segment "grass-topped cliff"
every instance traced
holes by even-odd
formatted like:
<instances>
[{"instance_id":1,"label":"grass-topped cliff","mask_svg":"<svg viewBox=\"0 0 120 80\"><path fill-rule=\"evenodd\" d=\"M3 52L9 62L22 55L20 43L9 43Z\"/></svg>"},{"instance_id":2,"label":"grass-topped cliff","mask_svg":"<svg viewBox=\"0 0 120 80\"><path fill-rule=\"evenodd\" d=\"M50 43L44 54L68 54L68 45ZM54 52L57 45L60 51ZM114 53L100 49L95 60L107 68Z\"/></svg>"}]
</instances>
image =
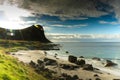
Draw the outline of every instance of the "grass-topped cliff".
<instances>
[{"instance_id":1,"label":"grass-topped cliff","mask_svg":"<svg viewBox=\"0 0 120 80\"><path fill-rule=\"evenodd\" d=\"M8 55L7 56L3 50L0 50L0 80L47 80L47 79L43 77L43 76L39 74L38 76L37 72L36 74L32 68L31 68L26 64L19 62L18 61L18 60Z\"/></svg>"},{"instance_id":2,"label":"grass-topped cliff","mask_svg":"<svg viewBox=\"0 0 120 80\"><path fill-rule=\"evenodd\" d=\"M44 43L42 43L38 41L29 41L13 40L8 40L0 39L0 80L49 80L51 79L47 79L45 76L50 73L47 71L42 71L42 73L38 74L36 73L34 69L29 66L31 65L25 64L23 63L18 61L18 60L8 54L11 52L16 52L20 50L37 50L46 49L50 50L48 49L53 49L54 46L58 46L56 44Z\"/></svg>"},{"instance_id":3,"label":"grass-topped cliff","mask_svg":"<svg viewBox=\"0 0 120 80\"><path fill-rule=\"evenodd\" d=\"M46 50L59 49L59 46L56 44L46 43L42 43L38 41L28 41L14 40L8 40L0 39L0 50L3 50L7 52L15 52L19 50Z\"/></svg>"}]
</instances>

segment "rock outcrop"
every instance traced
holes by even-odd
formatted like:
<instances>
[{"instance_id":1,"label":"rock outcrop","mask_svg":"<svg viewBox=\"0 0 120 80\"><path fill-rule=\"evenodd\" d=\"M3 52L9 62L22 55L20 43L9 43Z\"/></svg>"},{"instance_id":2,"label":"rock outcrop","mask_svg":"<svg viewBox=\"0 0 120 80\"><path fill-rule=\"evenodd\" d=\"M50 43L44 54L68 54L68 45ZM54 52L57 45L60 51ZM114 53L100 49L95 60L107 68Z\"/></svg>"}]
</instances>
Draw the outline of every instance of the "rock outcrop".
<instances>
[{"instance_id":1,"label":"rock outcrop","mask_svg":"<svg viewBox=\"0 0 120 80\"><path fill-rule=\"evenodd\" d=\"M106 60L105 68L106 67L108 67L117 65L117 64L109 60Z\"/></svg>"},{"instance_id":2,"label":"rock outcrop","mask_svg":"<svg viewBox=\"0 0 120 80\"><path fill-rule=\"evenodd\" d=\"M88 70L93 71L94 69L92 65L90 64L86 64L83 66L83 70Z\"/></svg>"},{"instance_id":3,"label":"rock outcrop","mask_svg":"<svg viewBox=\"0 0 120 80\"><path fill-rule=\"evenodd\" d=\"M18 30L12 30L1 28L0 29L0 39L4 39L15 40L19 40L32 41L38 41L46 43L49 43L50 42L45 36L43 27L40 25L33 25L29 27L24 29Z\"/></svg>"},{"instance_id":4,"label":"rock outcrop","mask_svg":"<svg viewBox=\"0 0 120 80\"><path fill-rule=\"evenodd\" d=\"M81 59L82 60L77 60L76 64L82 66L86 64L85 60Z\"/></svg>"},{"instance_id":5,"label":"rock outcrop","mask_svg":"<svg viewBox=\"0 0 120 80\"><path fill-rule=\"evenodd\" d=\"M69 55L68 60L68 61L72 63L76 63L77 61L77 57L73 56L74 55Z\"/></svg>"}]
</instances>

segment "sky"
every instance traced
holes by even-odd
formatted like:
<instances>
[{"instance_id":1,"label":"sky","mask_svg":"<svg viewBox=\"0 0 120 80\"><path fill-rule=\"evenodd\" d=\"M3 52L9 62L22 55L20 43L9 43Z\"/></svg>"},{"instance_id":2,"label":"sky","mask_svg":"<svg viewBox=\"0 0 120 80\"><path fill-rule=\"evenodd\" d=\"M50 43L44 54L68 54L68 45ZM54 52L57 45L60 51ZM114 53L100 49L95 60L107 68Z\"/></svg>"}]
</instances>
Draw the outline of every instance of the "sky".
<instances>
[{"instance_id":1,"label":"sky","mask_svg":"<svg viewBox=\"0 0 120 80\"><path fill-rule=\"evenodd\" d=\"M120 4L119 6L120 0L0 0L0 27L7 28L9 27L11 29L22 29L30 26L34 24L38 24L42 25L48 38L52 40L53 41L60 41L70 39L74 40L75 39L78 41L120 41Z\"/></svg>"}]
</instances>

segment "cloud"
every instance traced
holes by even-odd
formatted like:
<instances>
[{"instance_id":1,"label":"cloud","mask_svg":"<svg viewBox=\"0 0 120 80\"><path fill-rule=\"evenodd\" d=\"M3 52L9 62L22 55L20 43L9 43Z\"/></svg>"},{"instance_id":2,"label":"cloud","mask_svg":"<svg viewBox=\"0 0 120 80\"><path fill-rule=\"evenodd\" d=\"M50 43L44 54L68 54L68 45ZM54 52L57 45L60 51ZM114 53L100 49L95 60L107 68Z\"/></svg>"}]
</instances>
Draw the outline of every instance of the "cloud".
<instances>
[{"instance_id":1,"label":"cloud","mask_svg":"<svg viewBox=\"0 0 120 80\"><path fill-rule=\"evenodd\" d=\"M110 0L109 5L110 3L111 7L112 5L114 10L115 16L119 21L120 23L120 3L119 5L120 1L120 0Z\"/></svg>"},{"instance_id":2,"label":"cloud","mask_svg":"<svg viewBox=\"0 0 120 80\"><path fill-rule=\"evenodd\" d=\"M39 16L38 17L42 15L56 16L60 17L61 20L71 19L72 20L84 20L89 19L86 17L98 17L110 14L110 13L114 13L114 15L119 21L120 23L120 4L119 6L120 0L68 0L70 1L66 0L0 0L0 4L3 4L5 2L10 3L8 4L19 6L17 7L25 9L29 11L35 15ZM113 22L113 23L110 24L118 24Z\"/></svg>"},{"instance_id":3,"label":"cloud","mask_svg":"<svg viewBox=\"0 0 120 80\"><path fill-rule=\"evenodd\" d=\"M4 2L4 4L2 5L0 5L0 13L2 17L1 19L0 17L0 27L6 28L9 29L22 29L27 27L31 25L29 25L31 22L32 21L28 21L26 22L21 19L21 17L24 17L31 16L31 13L23 9L16 7L16 5L11 5L7 3L9 2ZM32 22L33 23L33 20Z\"/></svg>"},{"instance_id":4,"label":"cloud","mask_svg":"<svg viewBox=\"0 0 120 80\"><path fill-rule=\"evenodd\" d=\"M45 35L49 36L50 39L77 39L75 38L82 39L120 39L120 34L57 34L53 33L55 34L47 34Z\"/></svg>"},{"instance_id":5,"label":"cloud","mask_svg":"<svg viewBox=\"0 0 120 80\"><path fill-rule=\"evenodd\" d=\"M109 13L107 12L98 10L96 7L98 4L95 4L98 2L94 0L68 0L70 1L66 0L6 0L2 1L4 0L0 0L1 4L2 3L5 1L6 1L10 3L11 4L17 4L17 6L31 11L33 13L39 14L40 15L44 15L42 14L46 15L57 16L61 18L62 19L85 19L87 19L83 17L85 16L92 17L98 17L103 15L107 15ZM82 18L79 17L83 16L82 17Z\"/></svg>"},{"instance_id":6,"label":"cloud","mask_svg":"<svg viewBox=\"0 0 120 80\"><path fill-rule=\"evenodd\" d=\"M120 0L101 0L102 2L111 6L111 11L115 14L116 20L117 18L120 24L120 3L119 5L120 1Z\"/></svg>"},{"instance_id":7,"label":"cloud","mask_svg":"<svg viewBox=\"0 0 120 80\"><path fill-rule=\"evenodd\" d=\"M65 20L67 19L70 20L68 19L73 20L87 20L89 18L85 17L73 17L75 16L67 17L63 16L59 18L64 21Z\"/></svg>"},{"instance_id":8,"label":"cloud","mask_svg":"<svg viewBox=\"0 0 120 80\"><path fill-rule=\"evenodd\" d=\"M66 25L58 24L54 24L50 26L54 27L65 28L63 27L68 28L76 28L85 27L89 25L87 24L83 24L71 25Z\"/></svg>"},{"instance_id":9,"label":"cloud","mask_svg":"<svg viewBox=\"0 0 120 80\"><path fill-rule=\"evenodd\" d=\"M100 24L107 24L116 25L120 24L119 22L113 22L103 21L99 21Z\"/></svg>"}]
</instances>

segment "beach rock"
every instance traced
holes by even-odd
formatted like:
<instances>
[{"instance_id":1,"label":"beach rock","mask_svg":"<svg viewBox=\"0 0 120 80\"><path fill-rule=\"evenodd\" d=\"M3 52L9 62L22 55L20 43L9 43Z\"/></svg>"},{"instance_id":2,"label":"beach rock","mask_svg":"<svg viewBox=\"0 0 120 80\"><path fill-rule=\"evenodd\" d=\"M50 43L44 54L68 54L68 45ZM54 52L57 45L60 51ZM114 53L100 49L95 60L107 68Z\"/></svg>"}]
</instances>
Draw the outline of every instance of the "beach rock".
<instances>
[{"instance_id":1,"label":"beach rock","mask_svg":"<svg viewBox=\"0 0 120 80\"><path fill-rule=\"evenodd\" d=\"M45 63L43 61L38 59L37 61L38 65L43 65Z\"/></svg>"},{"instance_id":2,"label":"beach rock","mask_svg":"<svg viewBox=\"0 0 120 80\"><path fill-rule=\"evenodd\" d=\"M81 58L85 58L82 56L78 57Z\"/></svg>"},{"instance_id":3,"label":"beach rock","mask_svg":"<svg viewBox=\"0 0 120 80\"><path fill-rule=\"evenodd\" d=\"M94 74L94 77L99 77L99 75L98 74Z\"/></svg>"},{"instance_id":4,"label":"beach rock","mask_svg":"<svg viewBox=\"0 0 120 80\"><path fill-rule=\"evenodd\" d=\"M85 60L81 59L82 60L77 60L76 63L77 65L81 65L82 66L86 63Z\"/></svg>"},{"instance_id":5,"label":"beach rock","mask_svg":"<svg viewBox=\"0 0 120 80\"><path fill-rule=\"evenodd\" d=\"M95 80L102 80L100 78L96 78Z\"/></svg>"},{"instance_id":6,"label":"beach rock","mask_svg":"<svg viewBox=\"0 0 120 80\"><path fill-rule=\"evenodd\" d=\"M77 57L70 55L69 54L68 60L69 62L74 63L77 61Z\"/></svg>"},{"instance_id":7,"label":"beach rock","mask_svg":"<svg viewBox=\"0 0 120 80\"><path fill-rule=\"evenodd\" d=\"M100 61L101 59L97 57L93 57L92 60L95 60Z\"/></svg>"},{"instance_id":8,"label":"beach rock","mask_svg":"<svg viewBox=\"0 0 120 80\"><path fill-rule=\"evenodd\" d=\"M67 64L60 64L60 67L63 69L71 70L75 70L76 69L80 67L78 66Z\"/></svg>"},{"instance_id":9,"label":"beach rock","mask_svg":"<svg viewBox=\"0 0 120 80\"><path fill-rule=\"evenodd\" d=\"M105 68L106 67L108 67L117 65L117 64L109 60L106 60Z\"/></svg>"},{"instance_id":10,"label":"beach rock","mask_svg":"<svg viewBox=\"0 0 120 80\"><path fill-rule=\"evenodd\" d=\"M79 77L76 75L73 76L73 77L65 73L62 74L62 75L64 78L64 80L79 80ZM58 78L57 80L59 80Z\"/></svg>"},{"instance_id":11,"label":"beach rock","mask_svg":"<svg viewBox=\"0 0 120 80\"><path fill-rule=\"evenodd\" d=\"M57 65L57 61L52 59L46 58L44 59L45 65Z\"/></svg>"},{"instance_id":12,"label":"beach rock","mask_svg":"<svg viewBox=\"0 0 120 80\"><path fill-rule=\"evenodd\" d=\"M74 75L73 78L73 80L78 80L80 78L76 75Z\"/></svg>"},{"instance_id":13,"label":"beach rock","mask_svg":"<svg viewBox=\"0 0 120 80\"><path fill-rule=\"evenodd\" d=\"M92 65L90 64L86 64L83 66L83 70L88 70L93 71L94 69Z\"/></svg>"},{"instance_id":14,"label":"beach rock","mask_svg":"<svg viewBox=\"0 0 120 80\"><path fill-rule=\"evenodd\" d=\"M36 68L36 63L32 61L28 64L32 67L35 68Z\"/></svg>"}]
</instances>

